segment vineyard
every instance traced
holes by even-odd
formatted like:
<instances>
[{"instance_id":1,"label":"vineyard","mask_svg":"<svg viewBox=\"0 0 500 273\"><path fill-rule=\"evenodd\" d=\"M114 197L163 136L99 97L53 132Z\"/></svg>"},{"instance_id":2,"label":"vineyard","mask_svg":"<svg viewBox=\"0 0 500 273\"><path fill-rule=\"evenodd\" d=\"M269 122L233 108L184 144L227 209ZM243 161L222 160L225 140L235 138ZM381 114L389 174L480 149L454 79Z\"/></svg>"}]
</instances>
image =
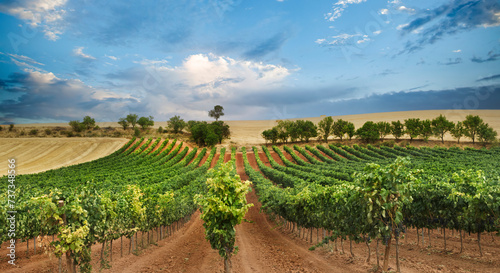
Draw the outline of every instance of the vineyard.
<instances>
[{"instance_id":1,"label":"vineyard","mask_svg":"<svg viewBox=\"0 0 500 273\"><path fill-rule=\"evenodd\" d=\"M384 259L394 264L394 253L399 262L398 247L417 233L415 245L430 246L438 242L429 240L438 234L447 252L447 239L458 234L460 239L460 252L474 250L479 258L500 251L495 239L500 230L500 149L494 148L490 150L400 147L350 146L336 144L299 147L293 146L252 148L249 152L244 147L240 153L233 149L229 155L225 150L190 148L176 140L142 139L131 140L113 154L97 160L31 175L19 175L15 177L16 241L19 247L24 242L24 252L17 255L22 258L43 250L60 258L56 267L69 271L94 271L92 247L100 244L99 267L108 268L113 260L113 242L119 242L120 255L137 254L147 245L161 241L186 225L195 225L198 207L193 200L195 195L206 191L207 171L229 161L234 167L233 172L252 181L255 191L248 196L257 195L261 208L288 237L297 236L307 240L308 256L332 246L344 253L344 243L348 243L351 259L360 254L360 246L366 246L363 260L369 265L379 264L379 248L384 248ZM2 243L10 240L8 219L0 218L0 236ZM6 190L0 198L0 209L5 216L9 210L8 194ZM476 236L474 244L466 243L465 236L470 239L472 233ZM2 185L7 185L9 177L1 177ZM241 255L252 255L241 246ZM500 261L495 260L489 264L493 269ZM326 272L315 267L311 272ZM486 239L487 251L482 247Z\"/></svg>"}]
</instances>

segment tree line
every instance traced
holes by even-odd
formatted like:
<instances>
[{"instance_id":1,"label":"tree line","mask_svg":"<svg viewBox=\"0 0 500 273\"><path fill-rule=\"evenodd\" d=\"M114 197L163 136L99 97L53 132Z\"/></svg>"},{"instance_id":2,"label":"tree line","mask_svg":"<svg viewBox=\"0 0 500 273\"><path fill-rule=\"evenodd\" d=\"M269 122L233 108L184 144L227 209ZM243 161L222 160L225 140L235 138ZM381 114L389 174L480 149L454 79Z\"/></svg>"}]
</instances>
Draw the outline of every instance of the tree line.
<instances>
[{"instance_id":1,"label":"tree line","mask_svg":"<svg viewBox=\"0 0 500 273\"><path fill-rule=\"evenodd\" d=\"M325 117L316 126L312 121L304 120L298 120L294 121L286 120L279 120L278 125L262 132L261 136L268 142L275 144L279 142L283 143L294 142L298 140L307 142L312 138L328 142L329 137L333 136L342 140L347 137L350 140L355 137L364 141L371 142L382 139L391 134L397 140L401 139L404 135L408 135L411 141L419 137L426 141L432 136L439 138L444 144L444 137L446 133L450 133L459 143L461 138L466 137L470 138L474 144L478 140L483 143L487 143L495 141L498 133L486 123L478 116L467 115L464 121L460 121L456 123L449 121L445 116L441 115L431 120L429 119L421 120L418 118L411 118L407 119L402 122L398 120L390 122L382 121L378 122L368 121L364 123L362 127L356 129L352 122L340 119L335 120L331 117Z\"/></svg>"}]
</instances>

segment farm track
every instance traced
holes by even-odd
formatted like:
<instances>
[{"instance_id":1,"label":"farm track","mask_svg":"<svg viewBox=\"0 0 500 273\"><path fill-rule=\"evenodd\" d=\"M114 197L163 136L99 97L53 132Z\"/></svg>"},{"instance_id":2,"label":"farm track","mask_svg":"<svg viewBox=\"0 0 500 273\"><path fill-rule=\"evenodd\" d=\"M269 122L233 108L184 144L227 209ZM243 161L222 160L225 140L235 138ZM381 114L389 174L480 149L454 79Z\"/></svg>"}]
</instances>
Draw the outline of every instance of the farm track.
<instances>
[{"instance_id":1,"label":"farm track","mask_svg":"<svg viewBox=\"0 0 500 273\"><path fill-rule=\"evenodd\" d=\"M261 211L261 205L254 190L247 195L248 202L254 204L245 217L251 222L244 222L236 227L236 244L241 251L233 258L233 272L369 272L377 262L374 253L375 243L372 243L372 259L369 264L365 263L368 248L363 244L353 244L354 257L350 257L348 241L344 242L345 255L336 250L333 243L310 252L308 249L312 244L294 233L285 230ZM203 223L199 217L200 213L196 212L182 228L171 236L141 251L139 255L128 254L128 239L123 239L124 257L120 257L120 240L115 240L113 247L113 261L110 269L105 269L101 272L223 272L222 260L205 239ZM432 247L428 248L427 230L425 234L426 246L422 246L422 238L418 247L417 244L416 230L410 230L407 235L408 244L402 238L400 250L402 272L496 272L500 266L500 238L492 240L489 234L483 234L483 247L484 257L479 257L475 234L465 236L465 251L460 254L460 241L457 233L451 236L451 231L447 231L448 240L447 242L448 252L444 251L443 236L435 229L431 234ZM0 272L57 272L58 265L56 257L43 254L32 255L29 259L25 257L26 242L17 244L17 251L20 257L17 261L19 268L13 268L7 264L6 251L7 244L3 244L0 250ZM249 179L244 171L242 153L236 153L237 172L243 181ZM93 255L92 264L95 272L99 272L98 256L102 245L94 245L92 249ZM254 154L249 152L249 163L256 171L258 169ZM262 151L257 155L269 167L269 161ZM395 250L394 244L391 250L391 268L395 268L393 255ZM276 153L270 152L278 164L284 164ZM219 153L212 159L212 168L220 156ZM225 153L224 162L230 161L230 154ZM313 230L313 240L316 244L317 232ZM30 240L30 249L33 254L33 241ZM286 158L294 162L289 155L285 153ZM306 161L308 160L298 153L299 157ZM382 254L383 249L381 246L378 254ZM336 242L340 250L340 242Z\"/></svg>"}]
</instances>

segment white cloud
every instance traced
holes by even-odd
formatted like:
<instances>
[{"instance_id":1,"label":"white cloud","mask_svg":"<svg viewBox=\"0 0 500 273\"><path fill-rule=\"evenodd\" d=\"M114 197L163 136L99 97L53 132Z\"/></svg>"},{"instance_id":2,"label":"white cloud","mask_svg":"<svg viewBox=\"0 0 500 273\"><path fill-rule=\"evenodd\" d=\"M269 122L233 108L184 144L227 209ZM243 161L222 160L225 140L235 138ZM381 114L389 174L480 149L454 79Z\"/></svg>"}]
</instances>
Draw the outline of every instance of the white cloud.
<instances>
[{"instance_id":1,"label":"white cloud","mask_svg":"<svg viewBox=\"0 0 500 273\"><path fill-rule=\"evenodd\" d=\"M387 9L381 9L380 11L379 9L379 14L385 15L389 14L389 10Z\"/></svg>"},{"instance_id":2,"label":"white cloud","mask_svg":"<svg viewBox=\"0 0 500 273\"><path fill-rule=\"evenodd\" d=\"M42 26L45 36L50 40L57 40L59 35L62 34L62 28L59 23L63 18L66 12L63 8L67 2L67 0L21 0L19 1L8 1L5 3L0 3L0 12L6 13L28 22L33 27Z\"/></svg>"},{"instance_id":3,"label":"white cloud","mask_svg":"<svg viewBox=\"0 0 500 273\"><path fill-rule=\"evenodd\" d=\"M118 58L114 56L108 55L104 55L110 59L115 61L119 59L120 58Z\"/></svg>"},{"instance_id":4,"label":"white cloud","mask_svg":"<svg viewBox=\"0 0 500 273\"><path fill-rule=\"evenodd\" d=\"M357 41L357 44L361 44L367 42L371 40L367 35L363 35L363 38L362 39Z\"/></svg>"},{"instance_id":5,"label":"white cloud","mask_svg":"<svg viewBox=\"0 0 500 273\"><path fill-rule=\"evenodd\" d=\"M459 49L457 50L456 50L451 51L455 53L459 53L462 51Z\"/></svg>"},{"instance_id":6,"label":"white cloud","mask_svg":"<svg viewBox=\"0 0 500 273\"><path fill-rule=\"evenodd\" d=\"M359 4L367 1L365 0L340 0L334 4L332 8L333 8L332 12L330 12L325 15L325 19L329 21L334 21L338 18L342 16L343 11L351 4Z\"/></svg>"},{"instance_id":7,"label":"white cloud","mask_svg":"<svg viewBox=\"0 0 500 273\"><path fill-rule=\"evenodd\" d=\"M83 53L83 51L84 47L76 47L73 51L74 55L75 55L82 58L90 60L95 60L96 58L90 55Z\"/></svg>"},{"instance_id":8,"label":"white cloud","mask_svg":"<svg viewBox=\"0 0 500 273\"><path fill-rule=\"evenodd\" d=\"M404 6L400 6L396 8L398 9L397 10L402 12L406 12L411 14L415 13L415 9L406 7Z\"/></svg>"},{"instance_id":9,"label":"white cloud","mask_svg":"<svg viewBox=\"0 0 500 273\"><path fill-rule=\"evenodd\" d=\"M368 38L367 35L364 35L360 33L355 34L351 34L344 33L331 37L331 40L323 39L317 39L316 42L317 43L321 45L334 46L348 45L348 44L352 43L352 38L359 37L364 37ZM359 40L358 39L358 44L364 42L359 42ZM361 39L364 40L364 39L365 38Z\"/></svg>"},{"instance_id":10,"label":"white cloud","mask_svg":"<svg viewBox=\"0 0 500 273\"><path fill-rule=\"evenodd\" d=\"M374 35L378 35L382 33L382 30L378 30L373 32Z\"/></svg>"}]
</instances>

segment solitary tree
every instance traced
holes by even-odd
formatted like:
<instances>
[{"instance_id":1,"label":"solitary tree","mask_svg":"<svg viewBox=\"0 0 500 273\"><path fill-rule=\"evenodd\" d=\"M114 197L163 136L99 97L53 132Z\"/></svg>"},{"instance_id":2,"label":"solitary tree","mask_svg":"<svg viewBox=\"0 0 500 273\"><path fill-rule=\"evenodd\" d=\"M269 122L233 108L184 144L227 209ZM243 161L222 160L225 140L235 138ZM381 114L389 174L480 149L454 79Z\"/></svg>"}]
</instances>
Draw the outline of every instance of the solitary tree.
<instances>
[{"instance_id":1,"label":"solitary tree","mask_svg":"<svg viewBox=\"0 0 500 273\"><path fill-rule=\"evenodd\" d=\"M318 125L318 130L320 135L326 143L327 141L328 143L328 137L332 134L333 130L333 119L330 115L329 117L326 117L319 122Z\"/></svg>"},{"instance_id":2,"label":"solitary tree","mask_svg":"<svg viewBox=\"0 0 500 273\"><path fill-rule=\"evenodd\" d=\"M129 124L129 123L126 118L120 118L118 124L120 124L125 131L128 128Z\"/></svg>"},{"instance_id":3,"label":"solitary tree","mask_svg":"<svg viewBox=\"0 0 500 273\"><path fill-rule=\"evenodd\" d=\"M436 137L440 137L442 141L443 144L444 142L444 137L445 133L451 131L454 127L454 123L450 121L448 121L446 117L442 115L440 115L440 116L432 120L432 127L433 133Z\"/></svg>"},{"instance_id":4,"label":"solitary tree","mask_svg":"<svg viewBox=\"0 0 500 273\"><path fill-rule=\"evenodd\" d=\"M204 222L206 239L210 242L212 248L219 251L219 255L224 259L224 272L228 273L232 272L231 255L237 254L238 248L234 246L235 242L235 226L241 223L248 210L254 204L247 204L246 195L251 189L251 181L242 182L238 174L231 175L233 168L230 163L225 163L218 169L211 169L208 173L208 178L206 182L207 190L203 195L197 194L194 201L201 207L201 218Z\"/></svg>"},{"instance_id":5,"label":"solitary tree","mask_svg":"<svg viewBox=\"0 0 500 273\"><path fill-rule=\"evenodd\" d=\"M402 122L398 120L399 121L392 121L392 127L391 131L392 135L396 138L396 140L400 139L404 134L404 126Z\"/></svg>"},{"instance_id":6,"label":"solitary tree","mask_svg":"<svg viewBox=\"0 0 500 273\"><path fill-rule=\"evenodd\" d=\"M168 128L174 131L174 133L178 133L183 130L186 126L186 125L185 121L178 116L177 115L173 117L168 121Z\"/></svg>"},{"instance_id":7,"label":"solitary tree","mask_svg":"<svg viewBox=\"0 0 500 273\"><path fill-rule=\"evenodd\" d=\"M215 118L217 122L219 118L225 114L223 112L224 108L222 106L218 105L216 105L213 110L210 110L208 114L209 116L210 117Z\"/></svg>"},{"instance_id":8,"label":"solitary tree","mask_svg":"<svg viewBox=\"0 0 500 273\"><path fill-rule=\"evenodd\" d=\"M136 123L137 125L138 119L138 115L136 114L130 114L128 115L127 115L126 119L131 126L132 124L132 128L136 129L135 128Z\"/></svg>"},{"instance_id":9,"label":"solitary tree","mask_svg":"<svg viewBox=\"0 0 500 273\"><path fill-rule=\"evenodd\" d=\"M153 117L151 116L147 117L141 117L137 122L137 124L139 124L143 130L147 129L149 127L154 126L154 124Z\"/></svg>"},{"instance_id":10,"label":"solitary tree","mask_svg":"<svg viewBox=\"0 0 500 273\"><path fill-rule=\"evenodd\" d=\"M95 127L95 120L89 116L85 116L82 123L86 128L88 130L94 127Z\"/></svg>"},{"instance_id":11,"label":"solitary tree","mask_svg":"<svg viewBox=\"0 0 500 273\"><path fill-rule=\"evenodd\" d=\"M465 121L463 121L463 125L465 129L465 135L471 138L474 144L475 142L475 137L480 127L483 123L483 121L479 116L467 115Z\"/></svg>"}]
</instances>

